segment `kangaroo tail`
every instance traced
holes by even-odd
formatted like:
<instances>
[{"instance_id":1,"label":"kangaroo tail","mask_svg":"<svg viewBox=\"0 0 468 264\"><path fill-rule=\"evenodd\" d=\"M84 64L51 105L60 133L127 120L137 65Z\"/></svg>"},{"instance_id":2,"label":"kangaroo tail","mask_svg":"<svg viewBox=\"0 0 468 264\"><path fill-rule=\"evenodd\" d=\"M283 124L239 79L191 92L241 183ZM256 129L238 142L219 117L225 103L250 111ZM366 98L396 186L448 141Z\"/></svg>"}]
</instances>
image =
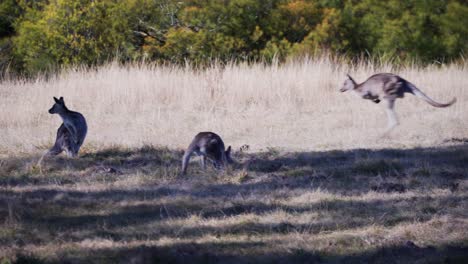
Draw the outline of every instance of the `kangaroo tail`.
<instances>
[{"instance_id":1,"label":"kangaroo tail","mask_svg":"<svg viewBox=\"0 0 468 264\"><path fill-rule=\"evenodd\" d=\"M410 93L421 99L422 99L431 105L435 107L441 107L439 108L447 107L455 103L456 102L456 98L453 98L450 102L446 103L439 103L435 101L429 97L420 90L414 85L410 83L408 83L408 88Z\"/></svg>"}]
</instances>

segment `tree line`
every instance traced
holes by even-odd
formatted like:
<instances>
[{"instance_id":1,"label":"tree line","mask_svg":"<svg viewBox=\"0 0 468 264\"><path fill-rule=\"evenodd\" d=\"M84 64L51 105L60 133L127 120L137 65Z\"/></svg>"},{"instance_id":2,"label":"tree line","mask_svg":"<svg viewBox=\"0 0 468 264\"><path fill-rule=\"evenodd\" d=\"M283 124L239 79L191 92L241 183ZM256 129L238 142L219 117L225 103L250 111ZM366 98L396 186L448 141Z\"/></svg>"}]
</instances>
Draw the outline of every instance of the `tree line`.
<instances>
[{"instance_id":1,"label":"tree line","mask_svg":"<svg viewBox=\"0 0 468 264\"><path fill-rule=\"evenodd\" d=\"M376 57L397 63L416 62L420 63L445 62L462 59L468 49L468 3L464 0L390 0L386 1L374 0L189 0L182 1L162 0L3 0L0 4L0 68L27 74L54 70L64 66L77 65L98 65L110 60L117 59L122 62L140 60L160 62L203 64L214 60L223 61L239 60L258 61L282 60L306 55L315 56L325 53L348 57Z\"/></svg>"}]
</instances>

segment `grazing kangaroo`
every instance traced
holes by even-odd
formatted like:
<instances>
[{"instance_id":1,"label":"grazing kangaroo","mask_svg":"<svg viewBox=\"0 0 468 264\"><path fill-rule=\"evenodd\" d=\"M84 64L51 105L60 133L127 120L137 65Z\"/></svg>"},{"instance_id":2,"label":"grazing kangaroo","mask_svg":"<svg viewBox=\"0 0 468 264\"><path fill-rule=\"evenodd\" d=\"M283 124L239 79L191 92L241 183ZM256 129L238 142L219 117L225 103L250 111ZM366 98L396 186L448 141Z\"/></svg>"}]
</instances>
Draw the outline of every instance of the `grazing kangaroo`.
<instances>
[{"instance_id":1,"label":"grazing kangaroo","mask_svg":"<svg viewBox=\"0 0 468 264\"><path fill-rule=\"evenodd\" d=\"M345 92L351 90L364 99L372 100L374 103L378 103L382 100L384 101L388 118L388 128L386 132L387 133L399 124L396 114L394 110L395 100L398 98L403 98L405 93L410 93L425 101L435 107L447 107L456 102L456 98L452 99L449 103L444 104L436 102L430 98L417 88L415 85L396 75L388 73L379 73L370 77L364 82L358 85L351 76L347 74L347 78L340 90L341 92Z\"/></svg>"},{"instance_id":2,"label":"grazing kangaroo","mask_svg":"<svg viewBox=\"0 0 468 264\"><path fill-rule=\"evenodd\" d=\"M49 111L50 114L59 114L63 121L63 122L57 131L56 140L54 146L43 156L54 156L59 154L64 150L68 156L75 157L84 141L85 137L87 133L87 125L86 121L84 117L81 113L70 111L65 105L63 97L58 98L54 97L55 103Z\"/></svg>"},{"instance_id":3,"label":"grazing kangaroo","mask_svg":"<svg viewBox=\"0 0 468 264\"><path fill-rule=\"evenodd\" d=\"M182 173L186 174L187 169L191 155L195 153L200 156L202 156L201 161L201 165L204 170L206 167L206 159L211 160L215 168L219 168L227 166L228 163L233 163L230 155L231 149L231 145L225 151L225 146L223 141L220 136L212 132L199 132L194 138L185 152L182 161Z\"/></svg>"}]
</instances>

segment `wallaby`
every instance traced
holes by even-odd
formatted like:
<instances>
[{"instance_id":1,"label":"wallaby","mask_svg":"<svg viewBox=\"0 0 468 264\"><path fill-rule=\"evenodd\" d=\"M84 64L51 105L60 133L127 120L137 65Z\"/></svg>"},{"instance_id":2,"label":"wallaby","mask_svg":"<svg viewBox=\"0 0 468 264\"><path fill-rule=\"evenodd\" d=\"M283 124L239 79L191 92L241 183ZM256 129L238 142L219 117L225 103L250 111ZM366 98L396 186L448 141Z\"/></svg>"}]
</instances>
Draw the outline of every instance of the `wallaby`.
<instances>
[{"instance_id":1,"label":"wallaby","mask_svg":"<svg viewBox=\"0 0 468 264\"><path fill-rule=\"evenodd\" d=\"M228 163L234 163L230 155L231 149L231 145L225 151L225 146L223 141L220 136L212 132L199 132L194 138L185 152L182 161L182 173L186 174L187 169L191 155L195 153L201 157L201 165L204 170L206 167L206 159L209 159L213 164L215 168L226 167Z\"/></svg>"},{"instance_id":2,"label":"wallaby","mask_svg":"<svg viewBox=\"0 0 468 264\"><path fill-rule=\"evenodd\" d=\"M59 154L64 150L68 156L75 157L84 141L85 137L87 133L87 125L86 121L84 117L81 113L70 111L66 106L63 97L58 98L54 97L55 103L49 111L50 114L59 114L63 121L63 122L57 131L56 140L54 146L43 156L54 156Z\"/></svg>"},{"instance_id":3,"label":"wallaby","mask_svg":"<svg viewBox=\"0 0 468 264\"><path fill-rule=\"evenodd\" d=\"M369 77L364 83L357 84L352 77L348 75L340 91L345 92L351 90L364 99L372 100L374 103L378 103L382 100L384 101L388 118L388 128L386 132L387 133L399 124L394 108L396 98L403 98L405 93L410 93L425 101L435 107L447 107L456 102L456 98L454 98L448 103L443 104L436 102L430 98L421 91L413 84L398 76L390 73L380 73Z\"/></svg>"}]
</instances>

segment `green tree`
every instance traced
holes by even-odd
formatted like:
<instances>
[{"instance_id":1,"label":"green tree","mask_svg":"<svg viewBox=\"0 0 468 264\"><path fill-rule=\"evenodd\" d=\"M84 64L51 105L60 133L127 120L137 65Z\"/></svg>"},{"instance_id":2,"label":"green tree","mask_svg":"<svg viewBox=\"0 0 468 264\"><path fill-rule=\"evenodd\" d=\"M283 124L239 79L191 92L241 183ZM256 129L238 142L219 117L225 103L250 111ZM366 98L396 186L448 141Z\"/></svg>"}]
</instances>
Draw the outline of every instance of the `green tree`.
<instances>
[{"instance_id":1,"label":"green tree","mask_svg":"<svg viewBox=\"0 0 468 264\"><path fill-rule=\"evenodd\" d=\"M15 33L14 26L15 21L20 17L21 13L21 9L17 1L11 0L5 0L0 3L0 73L4 68L9 67L11 62L12 44L12 37Z\"/></svg>"},{"instance_id":2,"label":"green tree","mask_svg":"<svg viewBox=\"0 0 468 264\"><path fill-rule=\"evenodd\" d=\"M467 52L468 20L468 4L462 0L439 1L435 0L414 1L410 0L347 0L343 1L307 0L187 0L183 1L161 0L37 0L5 0L0 3L0 67L15 61L20 69L29 73L52 70L58 67L77 64L96 65L117 58L122 61L143 59L153 61L166 61L182 63L187 60L199 63L205 63L215 59L226 61L234 59L238 60L283 59L288 57L320 54L325 52L352 57L366 55L388 58L393 61L413 61L430 62L436 60L445 62L458 58Z\"/></svg>"},{"instance_id":3,"label":"green tree","mask_svg":"<svg viewBox=\"0 0 468 264\"><path fill-rule=\"evenodd\" d=\"M442 15L440 19L442 35L441 40L444 46L447 56L452 58L456 58L462 55L468 55L468 6L455 1L452 1L448 4L446 13Z\"/></svg>"},{"instance_id":4,"label":"green tree","mask_svg":"<svg viewBox=\"0 0 468 264\"><path fill-rule=\"evenodd\" d=\"M323 20L317 25L313 31L312 30L303 41L294 45L293 50L293 54L302 56L309 54L314 54L326 52L337 52L342 50L346 48L347 44L347 40L342 37L342 31L340 30L341 20L341 16L340 11L333 8L325 8L323 12Z\"/></svg>"},{"instance_id":5,"label":"green tree","mask_svg":"<svg viewBox=\"0 0 468 264\"><path fill-rule=\"evenodd\" d=\"M22 20L18 25L17 36L14 40L16 56L24 63L25 70L30 73L49 70L61 65L84 64L92 65L112 58L117 54L124 57L129 57L132 48L128 41L130 34L126 15L121 6L110 0L100 1L83 0L79 1L69 0L57 0L46 4L42 10L28 8Z\"/></svg>"}]
</instances>

